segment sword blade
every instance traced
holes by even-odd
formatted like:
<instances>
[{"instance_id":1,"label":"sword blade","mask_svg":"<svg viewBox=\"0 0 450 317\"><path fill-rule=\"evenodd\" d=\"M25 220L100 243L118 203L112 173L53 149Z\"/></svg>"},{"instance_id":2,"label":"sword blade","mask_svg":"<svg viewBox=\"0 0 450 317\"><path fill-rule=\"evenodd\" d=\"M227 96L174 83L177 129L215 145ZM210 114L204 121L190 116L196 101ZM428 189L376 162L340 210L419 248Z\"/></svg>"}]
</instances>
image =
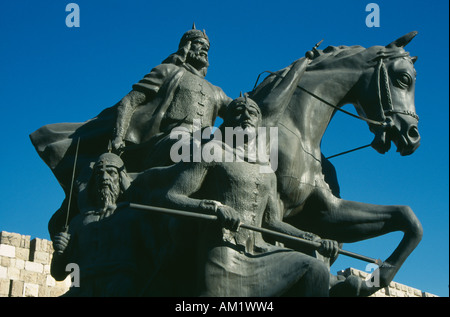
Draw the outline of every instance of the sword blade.
<instances>
[{"instance_id":1,"label":"sword blade","mask_svg":"<svg viewBox=\"0 0 450 317\"><path fill-rule=\"evenodd\" d=\"M66 217L65 223L64 230L66 233L68 230L68 224L70 211L72 195L74 182L76 166L79 148L80 138L78 138L76 148L75 154L74 163L72 174L71 184L70 189L68 203Z\"/></svg>"}]
</instances>

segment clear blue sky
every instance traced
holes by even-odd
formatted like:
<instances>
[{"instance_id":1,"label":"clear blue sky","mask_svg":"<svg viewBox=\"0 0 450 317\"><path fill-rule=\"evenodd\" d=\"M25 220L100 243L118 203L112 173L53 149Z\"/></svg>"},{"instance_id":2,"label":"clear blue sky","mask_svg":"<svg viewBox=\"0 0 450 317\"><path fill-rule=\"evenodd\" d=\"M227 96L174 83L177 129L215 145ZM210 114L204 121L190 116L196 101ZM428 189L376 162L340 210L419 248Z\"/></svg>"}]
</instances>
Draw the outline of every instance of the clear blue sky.
<instances>
[{"instance_id":1,"label":"clear blue sky","mask_svg":"<svg viewBox=\"0 0 450 317\"><path fill-rule=\"evenodd\" d=\"M416 30L420 33L406 48L413 55L417 55L416 110L420 117L419 128L422 138L422 145L412 156L402 157L394 151L381 155L369 148L333 160L337 170L343 198L377 204L399 204L411 206L423 224L424 234L422 242L408 259L396 277L396 281L442 296L448 296L449 273L449 115L448 82L449 78L448 1L376 1L380 8L380 27L367 28L365 6L372 1L353 0L339 1L253 1L247 0L211 1L77 0L80 10L80 28L67 28L65 6L72 1L54 0L0 1L0 98L3 121L1 126L2 146L0 160L3 172L0 187L0 229L48 239L47 222L64 197L63 192L50 171L35 152L28 135L40 127L49 123L86 121L121 99L142 76L176 50L180 37L195 22L198 28L205 29L211 40L210 63L207 79L220 87L232 98L252 88L260 71L281 69L300 57L318 41L324 39L321 48L331 45L385 45L411 31ZM329 155L372 142L372 135L365 124L342 114L337 114L323 140L323 153ZM384 259L399 242L402 234L394 233L384 237L345 246L348 250ZM333 273L350 266L365 270L365 263L341 257L332 268Z\"/></svg>"}]
</instances>

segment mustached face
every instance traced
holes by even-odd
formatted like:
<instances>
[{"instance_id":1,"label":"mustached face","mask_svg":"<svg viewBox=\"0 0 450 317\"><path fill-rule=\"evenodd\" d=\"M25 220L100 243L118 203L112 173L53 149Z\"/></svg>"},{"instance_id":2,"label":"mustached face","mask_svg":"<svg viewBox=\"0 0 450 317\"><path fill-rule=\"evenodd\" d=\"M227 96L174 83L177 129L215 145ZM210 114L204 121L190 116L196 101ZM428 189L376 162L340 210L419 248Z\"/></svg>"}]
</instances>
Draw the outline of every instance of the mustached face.
<instances>
[{"instance_id":1,"label":"mustached face","mask_svg":"<svg viewBox=\"0 0 450 317\"><path fill-rule=\"evenodd\" d=\"M199 69L209 66L208 55L209 48L209 44L207 40L203 38L196 38L198 39L194 39L191 43L190 49L187 55L187 62L196 68Z\"/></svg>"},{"instance_id":2,"label":"mustached face","mask_svg":"<svg viewBox=\"0 0 450 317\"><path fill-rule=\"evenodd\" d=\"M117 168L109 166L101 166L96 168L95 175L95 181L97 192L97 199L98 203L104 206L115 204L120 193L120 181L119 174Z\"/></svg>"},{"instance_id":3,"label":"mustached face","mask_svg":"<svg viewBox=\"0 0 450 317\"><path fill-rule=\"evenodd\" d=\"M236 132L242 131L250 139L256 137L257 130L260 124L261 120L261 116L257 105L248 100L249 101L234 101L229 107L225 116L223 126L235 128Z\"/></svg>"}]
</instances>

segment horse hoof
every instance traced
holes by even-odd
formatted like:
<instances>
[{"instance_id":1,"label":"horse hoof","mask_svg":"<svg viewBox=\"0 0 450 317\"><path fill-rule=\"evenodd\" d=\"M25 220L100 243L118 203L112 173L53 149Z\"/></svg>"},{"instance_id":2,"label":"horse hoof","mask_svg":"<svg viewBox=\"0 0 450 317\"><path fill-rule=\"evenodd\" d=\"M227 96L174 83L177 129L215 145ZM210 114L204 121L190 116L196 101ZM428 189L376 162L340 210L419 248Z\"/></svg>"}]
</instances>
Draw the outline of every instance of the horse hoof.
<instances>
[{"instance_id":1,"label":"horse hoof","mask_svg":"<svg viewBox=\"0 0 450 317\"><path fill-rule=\"evenodd\" d=\"M330 297L358 297L360 293L361 287L364 281L359 277L352 275L350 275L344 280L337 283L330 289Z\"/></svg>"},{"instance_id":2,"label":"horse hoof","mask_svg":"<svg viewBox=\"0 0 450 317\"><path fill-rule=\"evenodd\" d=\"M376 277L375 273L378 271L378 282L381 288L387 287L394 278L395 275L398 270L395 266L392 265L387 262L383 262L383 264L372 274Z\"/></svg>"}]
</instances>

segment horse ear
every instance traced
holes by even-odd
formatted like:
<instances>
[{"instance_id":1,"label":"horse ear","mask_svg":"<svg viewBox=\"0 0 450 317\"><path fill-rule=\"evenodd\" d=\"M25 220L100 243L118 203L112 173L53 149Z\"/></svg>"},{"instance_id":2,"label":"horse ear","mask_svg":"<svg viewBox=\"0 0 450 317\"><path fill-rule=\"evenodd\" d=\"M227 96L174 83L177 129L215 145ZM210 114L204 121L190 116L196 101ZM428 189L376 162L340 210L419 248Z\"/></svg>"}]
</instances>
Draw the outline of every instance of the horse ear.
<instances>
[{"instance_id":1,"label":"horse ear","mask_svg":"<svg viewBox=\"0 0 450 317\"><path fill-rule=\"evenodd\" d=\"M398 39L387 45L386 44L386 48L405 47L418 33L417 31L413 31L403 36Z\"/></svg>"},{"instance_id":2,"label":"horse ear","mask_svg":"<svg viewBox=\"0 0 450 317\"><path fill-rule=\"evenodd\" d=\"M412 56L414 57L411 57L413 64L417 61L418 57L416 56Z\"/></svg>"}]
</instances>

